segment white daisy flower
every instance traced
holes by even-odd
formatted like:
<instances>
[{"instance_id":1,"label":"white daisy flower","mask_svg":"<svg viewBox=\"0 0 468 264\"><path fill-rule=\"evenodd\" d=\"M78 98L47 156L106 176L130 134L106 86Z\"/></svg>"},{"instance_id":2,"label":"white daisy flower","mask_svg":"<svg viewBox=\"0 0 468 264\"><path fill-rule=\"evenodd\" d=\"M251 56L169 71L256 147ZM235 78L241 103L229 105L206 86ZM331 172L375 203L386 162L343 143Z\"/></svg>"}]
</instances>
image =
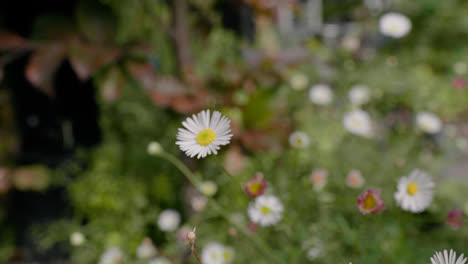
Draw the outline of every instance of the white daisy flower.
<instances>
[{"instance_id":1,"label":"white daisy flower","mask_svg":"<svg viewBox=\"0 0 468 264\"><path fill-rule=\"evenodd\" d=\"M163 231L168 232L173 231L177 229L181 221L181 219L180 214L176 211L171 209L167 209L162 212L159 216L158 221L158 227Z\"/></svg>"},{"instance_id":2,"label":"white daisy flower","mask_svg":"<svg viewBox=\"0 0 468 264\"><path fill-rule=\"evenodd\" d=\"M370 92L368 87L364 85L354 85L350 90L348 95L351 103L356 106L360 106L366 104L370 99Z\"/></svg>"},{"instance_id":3,"label":"white daisy flower","mask_svg":"<svg viewBox=\"0 0 468 264\"><path fill-rule=\"evenodd\" d=\"M73 232L70 236L70 244L74 246L79 246L83 244L86 240L85 236L80 232Z\"/></svg>"},{"instance_id":4,"label":"white daisy flower","mask_svg":"<svg viewBox=\"0 0 468 264\"><path fill-rule=\"evenodd\" d=\"M362 110L358 109L349 112L344 115L343 122L345 129L352 133L353 134L368 137L372 136L373 132L371 119L368 113Z\"/></svg>"},{"instance_id":5,"label":"white daisy flower","mask_svg":"<svg viewBox=\"0 0 468 264\"><path fill-rule=\"evenodd\" d=\"M468 72L468 68L467 64L461 61L457 62L456 62L453 67L454 72L459 75L463 75L467 73Z\"/></svg>"},{"instance_id":6,"label":"white daisy flower","mask_svg":"<svg viewBox=\"0 0 468 264\"><path fill-rule=\"evenodd\" d=\"M157 255L157 250L152 241L150 238L145 238L142 242L138 247L136 253L137 257L141 259L149 259Z\"/></svg>"},{"instance_id":7,"label":"white daisy flower","mask_svg":"<svg viewBox=\"0 0 468 264\"><path fill-rule=\"evenodd\" d=\"M380 31L383 35L395 38L402 38L410 32L411 28L411 21L405 16L401 14L397 13L387 13L380 18L379 23L379 27Z\"/></svg>"},{"instance_id":8,"label":"white daisy flower","mask_svg":"<svg viewBox=\"0 0 468 264\"><path fill-rule=\"evenodd\" d=\"M429 134L436 134L440 132L442 128L442 121L435 115L431 113L425 112L421 112L416 115L416 123L419 128L423 131Z\"/></svg>"},{"instance_id":9,"label":"white daisy flower","mask_svg":"<svg viewBox=\"0 0 468 264\"><path fill-rule=\"evenodd\" d=\"M250 203L248 209L248 215L251 221L262 226L269 226L274 225L282 219L282 213L284 209L282 204L280 200L276 197L272 195L263 195L256 198L255 201Z\"/></svg>"},{"instance_id":10,"label":"white daisy flower","mask_svg":"<svg viewBox=\"0 0 468 264\"><path fill-rule=\"evenodd\" d=\"M463 258L465 254L461 254L457 260L456 257L456 252L451 249L449 254L447 250L444 250L442 254L442 252L436 252L434 256L432 257L431 258L431 263L434 264L465 264L467 260L467 258Z\"/></svg>"},{"instance_id":11,"label":"white daisy flower","mask_svg":"<svg viewBox=\"0 0 468 264\"><path fill-rule=\"evenodd\" d=\"M211 181L205 181L200 184L200 189L201 193L205 195L206 196L213 196L217 191L217 185L215 182Z\"/></svg>"},{"instance_id":12,"label":"white daisy flower","mask_svg":"<svg viewBox=\"0 0 468 264\"><path fill-rule=\"evenodd\" d=\"M309 146L310 142L308 135L304 132L300 131L295 131L290 135L289 140L290 145L295 148L305 148Z\"/></svg>"},{"instance_id":13,"label":"white daisy flower","mask_svg":"<svg viewBox=\"0 0 468 264\"><path fill-rule=\"evenodd\" d=\"M221 145L228 145L232 136L230 125L230 120L217 111L214 111L212 116L210 117L210 110L205 110L195 115L195 114L188 118L182 123L185 128L179 128L177 135L177 140L176 144L179 145L180 149L185 152L187 156L192 157L197 156L197 158L203 158L212 153L216 155Z\"/></svg>"},{"instance_id":14,"label":"white daisy flower","mask_svg":"<svg viewBox=\"0 0 468 264\"><path fill-rule=\"evenodd\" d=\"M331 89L328 85L324 84L317 84L313 86L312 86L309 92L309 97L312 102L319 105L327 105L331 103L333 99L333 93Z\"/></svg>"},{"instance_id":15,"label":"white daisy flower","mask_svg":"<svg viewBox=\"0 0 468 264\"><path fill-rule=\"evenodd\" d=\"M234 256L234 252L231 247L227 247L222 244L215 242L210 242L203 248L201 256L202 263L207 264L228 264L232 262Z\"/></svg>"},{"instance_id":16,"label":"white daisy flower","mask_svg":"<svg viewBox=\"0 0 468 264\"><path fill-rule=\"evenodd\" d=\"M431 204L433 197L433 190L434 184L432 180L428 174L418 169L414 169L409 176L405 177L401 177L398 183L397 188L397 192L393 195L397 203L402 209L406 211L410 211L414 213L422 212Z\"/></svg>"},{"instance_id":17,"label":"white daisy flower","mask_svg":"<svg viewBox=\"0 0 468 264\"><path fill-rule=\"evenodd\" d=\"M315 247L313 247L307 250L307 259L311 261L315 260L321 256L323 251L321 247L317 246Z\"/></svg>"},{"instance_id":18,"label":"white daisy flower","mask_svg":"<svg viewBox=\"0 0 468 264\"><path fill-rule=\"evenodd\" d=\"M306 88L309 82L309 80L307 76L301 73L294 73L289 80L291 87L295 90L299 90L297 91L303 90Z\"/></svg>"},{"instance_id":19,"label":"white daisy flower","mask_svg":"<svg viewBox=\"0 0 468 264\"><path fill-rule=\"evenodd\" d=\"M124 263L125 258L120 248L114 247L110 247L112 248L107 249L101 256L99 263L100 264L117 264Z\"/></svg>"},{"instance_id":20,"label":"white daisy flower","mask_svg":"<svg viewBox=\"0 0 468 264\"><path fill-rule=\"evenodd\" d=\"M171 263L167 258L163 257L158 257L154 259L149 262L148 264L169 264Z\"/></svg>"}]
</instances>

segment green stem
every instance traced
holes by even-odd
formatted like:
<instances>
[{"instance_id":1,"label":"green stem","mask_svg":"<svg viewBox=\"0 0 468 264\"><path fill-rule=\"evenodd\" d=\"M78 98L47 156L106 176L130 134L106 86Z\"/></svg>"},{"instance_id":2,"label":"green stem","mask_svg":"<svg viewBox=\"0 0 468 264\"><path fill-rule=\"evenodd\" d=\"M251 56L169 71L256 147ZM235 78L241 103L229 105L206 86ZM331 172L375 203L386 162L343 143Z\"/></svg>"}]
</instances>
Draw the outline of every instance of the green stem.
<instances>
[{"instance_id":1,"label":"green stem","mask_svg":"<svg viewBox=\"0 0 468 264\"><path fill-rule=\"evenodd\" d=\"M238 178L233 176L233 175L229 173L221 162L216 155L214 158L219 167L221 168L224 173L225 174L237 185L239 185L242 191L243 194L244 192L243 184L239 181L239 179Z\"/></svg>"},{"instance_id":2,"label":"green stem","mask_svg":"<svg viewBox=\"0 0 468 264\"><path fill-rule=\"evenodd\" d=\"M258 250L259 250L274 263L282 263L279 258L274 256L274 251L267 246L262 240L255 236L251 236L248 231L246 227L232 220L228 213L213 199L207 196L207 199L215 210L227 221L232 225L236 227L242 234L256 246ZM197 190L201 192L199 186L200 180L197 179L195 175L191 172L189 168L173 155L166 152L164 152L158 155L165 159L174 165L191 183ZM236 179L227 172L223 166L221 166L226 174L232 177L230 178Z\"/></svg>"}]
</instances>

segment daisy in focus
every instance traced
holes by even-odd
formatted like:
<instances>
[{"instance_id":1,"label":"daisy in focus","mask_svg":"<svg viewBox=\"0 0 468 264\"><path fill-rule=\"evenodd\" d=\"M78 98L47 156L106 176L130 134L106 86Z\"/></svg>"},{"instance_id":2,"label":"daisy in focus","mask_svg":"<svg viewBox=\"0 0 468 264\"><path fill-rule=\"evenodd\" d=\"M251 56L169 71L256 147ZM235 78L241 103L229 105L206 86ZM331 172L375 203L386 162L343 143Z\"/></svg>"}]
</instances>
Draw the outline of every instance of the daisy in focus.
<instances>
[{"instance_id":1,"label":"daisy in focus","mask_svg":"<svg viewBox=\"0 0 468 264\"><path fill-rule=\"evenodd\" d=\"M320 105L327 105L331 103L333 99L333 93L331 89L328 85L324 84L317 84L313 86L312 86L309 92L309 97L311 101L315 104Z\"/></svg>"},{"instance_id":2,"label":"daisy in focus","mask_svg":"<svg viewBox=\"0 0 468 264\"><path fill-rule=\"evenodd\" d=\"M310 177L311 181L313 185L316 190L320 190L324 188L328 182L328 171L324 169L317 169L313 171Z\"/></svg>"},{"instance_id":3,"label":"daisy in focus","mask_svg":"<svg viewBox=\"0 0 468 264\"><path fill-rule=\"evenodd\" d=\"M304 132L300 131L296 131L291 134L289 138L289 142L292 147L301 149L305 148L309 146L310 142L308 135Z\"/></svg>"},{"instance_id":4,"label":"daisy in focus","mask_svg":"<svg viewBox=\"0 0 468 264\"><path fill-rule=\"evenodd\" d=\"M181 219L180 214L176 211L172 209L169 209L162 211L158 219L158 227L163 231L168 232L176 230L179 226Z\"/></svg>"},{"instance_id":5,"label":"daisy in focus","mask_svg":"<svg viewBox=\"0 0 468 264\"><path fill-rule=\"evenodd\" d=\"M282 218L282 213L284 208L280 200L276 197L272 195L263 195L258 197L257 197L255 201L250 203L248 209L248 215L250 219L253 223L258 224L261 226L269 226L274 225L279 222Z\"/></svg>"},{"instance_id":6,"label":"daisy in focus","mask_svg":"<svg viewBox=\"0 0 468 264\"><path fill-rule=\"evenodd\" d=\"M388 13L382 16L379 21L379 29L382 34L394 38L402 38L410 32L412 25L410 20L405 16L401 14L391 12L393 13Z\"/></svg>"},{"instance_id":7,"label":"daisy in focus","mask_svg":"<svg viewBox=\"0 0 468 264\"><path fill-rule=\"evenodd\" d=\"M353 134L365 137L370 137L373 135L372 122L370 117L368 113L360 109L356 109L345 114L343 120L343 124L346 130Z\"/></svg>"},{"instance_id":8,"label":"daisy in focus","mask_svg":"<svg viewBox=\"0 0 468 264\"><path fill-rule=\"evenodd\" d=\"M433 197L433 190L434 184L432 180L428 174L418 169L416 169L411 172L409 176L400 178L399 183L398 181L397 192L393 195L397 203L403 210L412 212L417 213L424 211L431 204Z\"/></svg>"},{"instance_id":9,"label":"daisy in focus","mask_svg":"<svg viewBox=\"0 0 468 264\"><path fill-rule=\"evenodd\" d=\"M385 210L385 207L383 202L379 194L380 194L380 190L374 190L371 189L367 190L359 196L357 200L357 204L359 209L363 215L368 214L372 214Z\"/></svg>"},{"instance_id":10,"label":"daisy in focus","mask_svg":"<svg viewBox=\"0 0 468 264\"><path fill-rule=\"evenodd\" d=\"M361 172L357 170L352 170L348 175L346 180L347 186L351 187L352 188L359 188L363 186L365 182L365 180L361 174Z\"/></svg>"},{"instance_id":11,"label":"daisy in focus","mask_svg":"<svg viewBox=\"0 0 468 264\"><path fill-rule=\"evenodd\" d=\"M465 264L468 258L464 258L464 254L461 254L457 260L456 257L456 252L451 249L449 253L446 249L442 252L436 252L434 256L432 257L431 258L431 263L434 264Z\"/></svg>"},{"instance_id":12,"label":"daisy in focus","mask_svg":"<svg viewBox=\"0 0 468 264\"><path fill-rule=\"evenodd\" d=\"M231 263L234 257L234 252L232 249L221 244L216 242L210 242L203 248L201 256L202 263L207 264L226 264Z\"/></svg>"},{"instance_id":13,"label":"daisy in focus","mask_svg":"<svg viewBox=\"0 0 468 264\"><path fill-rule=\"evenodd\" d=\"M183 121L182 124L185 128L179 128L177 135L177 141L176 143L185 154L190 157L204 158L208 155L217 154L220 146L229 144L232 135L230 127L230 120L217 111L214 111L212 117L209 110L205 110L195 115L195 114Z\"/></svg>"},{"instance_id":14,"label":"daisy in focus","mask_svg":"<svg viewBox=\"0 0 468 264\"><path fill-rule=\"evenodd\" d=\"M439 133L442 129L442 123L440 119L435 115L431 113L425 112L421 112L416 115L416 123L419 128L424 132L430 134L435 134Z\"/></svg>"},{"instance_id":15,"label":"daisy in focus","mask_svg":"<svg viewBox=\"0 0 468 264\"><path fill-rule=\"evenodd\" d=\"M348 96L351 103L355 106L360 106L366 104L370 99L370 92L368 87L364 85L354 85L350 90Z\"/></svg>"},{"instance_id":16,"label":"daisy in focus","mask_svg":"<svg viewBox=\"0 0 468 264\"><path fill-rule=\"evenodd\" d=\"M255 198L263 194L267 187L267 184L265 179L262 173L261 172L257 172L254 177L247 181L244 186L244 189L248 196L252 198Z\"/></svg>"}]
</instances>

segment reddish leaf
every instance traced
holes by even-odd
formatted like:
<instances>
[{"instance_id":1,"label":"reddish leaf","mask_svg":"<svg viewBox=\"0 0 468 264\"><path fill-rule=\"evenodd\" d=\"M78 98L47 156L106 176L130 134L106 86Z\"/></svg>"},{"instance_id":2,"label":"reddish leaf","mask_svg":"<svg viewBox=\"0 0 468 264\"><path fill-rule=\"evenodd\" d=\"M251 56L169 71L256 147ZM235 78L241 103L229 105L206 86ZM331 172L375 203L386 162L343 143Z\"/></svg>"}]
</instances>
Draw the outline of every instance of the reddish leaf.
<instances>
[{"instance_id":1,"label":"reddish leaf","mask_svg":"<svg viewBox=\"0 0 468 264\"><path fill-rule=\"evenodd\" d=\"M53 79L55 72L64 58L65 54L65 50L63 45L59 44L51 44L38 49L32 56L25 70L25 75L29 82L40 89L41 91L50 96L53 96Z\"/></svg>"},{"instance_id":2,"label":"reddish leaf","mask_svg":"<svg viewBox=\"0 0 468 264\"><path fill-rule=\"evenodd\" d=\"M5 50L23 48L27 46L28 44L27 40L18 35L5 31L0 31L0 50Z\"/></svg>"},{"instance_id":3,"label":"reddish leaf","mask_svg":"<svg viewBox=\"0 0 468 264\"><path fill-rule=\"evenodd\" d=\"M156 85L157 79L156 74L153 68L150 64L146 63L128 62L127 61L126 66L127 69L134 78L139 81L143 88L146 89L150 90L152 89L156 89Z\"/></svg>"},{"instance_id":4,"label":"reddish leaf","mask_svg":"<svg viewBox=\"0 0 468 264\"><path fill-rule=\"evenodd\" d=\"M79 78L79 79L83 81L88 79L94 72L104 65L109 64L113 62L119 57L120 53L119 49L114 48L102 47L85 43L76 39L75 39L70 42L69 51L69 57L72 67Z\"/></svg>"}]
</instances>

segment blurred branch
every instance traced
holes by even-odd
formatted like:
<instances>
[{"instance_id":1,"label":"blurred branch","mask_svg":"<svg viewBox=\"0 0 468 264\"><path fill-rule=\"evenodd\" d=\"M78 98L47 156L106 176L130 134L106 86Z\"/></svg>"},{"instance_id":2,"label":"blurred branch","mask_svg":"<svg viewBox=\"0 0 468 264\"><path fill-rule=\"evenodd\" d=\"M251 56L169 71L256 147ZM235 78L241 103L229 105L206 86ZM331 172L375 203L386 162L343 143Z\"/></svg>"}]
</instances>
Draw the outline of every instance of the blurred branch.
<instances>
[{"instance_id":1,"label":"blurred branch","mask_svg":"<svg viewBox=\"0 0 468 264\"><path fill-rule=\"evenodd\" d=\"M187 0L173 0L173 20L174 34L173 36L175 44L177 60L178 65L182 78L186 80L186 73L191 72L192 64L192 59L190 54L189 45L188 25L186 20L187 16Z\"/></svg>"}]
</instances>

